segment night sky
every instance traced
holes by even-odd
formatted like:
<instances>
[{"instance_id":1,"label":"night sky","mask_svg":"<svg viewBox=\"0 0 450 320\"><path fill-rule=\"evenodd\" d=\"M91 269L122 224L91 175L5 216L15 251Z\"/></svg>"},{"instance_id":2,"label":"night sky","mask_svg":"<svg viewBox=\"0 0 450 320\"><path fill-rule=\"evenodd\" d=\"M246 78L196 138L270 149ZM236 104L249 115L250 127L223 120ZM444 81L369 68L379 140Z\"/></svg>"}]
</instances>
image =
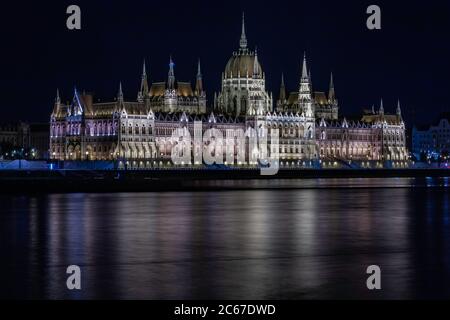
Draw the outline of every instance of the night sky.
<instances>
[{"instance_id":1,"label":"night sky","mask_svg":"<svg viewBox=\"0 0 450 320\"><path fill-rule=\"evenodd\" d=\"M432 121L442 111L450 109L450 1L286 1L256 2L208 1L16 1L2 4L0 31L2 41L0 78L2 122L21 120L47 122L52 109L56 88L60 89L63 101L71 100L73 87L95 93L96 99L113 100L117 93L119 80L123 82L125 98L135 100L138 91L143 59L147 60L148 71L151 81L161 81L167 78L169 54L174 57L176 80L194 82L197 60L201 59L202 69L210 107L214 91L220 90L221 74L232 52L238 49L242 11L246 13L246 30L250 48L257 46L259 59L266 74L267 88L278 98L280 76L283 71L289 92L297 90L300 73L300 65L305 49L312 73L314 91L327 91L331 71L333 71L341 115L354 115L375 103L377 109L382 96L386 112L394 112L397 99L401 100L403 112L409 126L414 118L417 123ZM80 5L82 12L82 31L69 31L66 27L66 7L71 4ZM371 4L378 4L382 11L382 30L371 31L366 28L366 8Z\"/></svg>"}]
</instances>

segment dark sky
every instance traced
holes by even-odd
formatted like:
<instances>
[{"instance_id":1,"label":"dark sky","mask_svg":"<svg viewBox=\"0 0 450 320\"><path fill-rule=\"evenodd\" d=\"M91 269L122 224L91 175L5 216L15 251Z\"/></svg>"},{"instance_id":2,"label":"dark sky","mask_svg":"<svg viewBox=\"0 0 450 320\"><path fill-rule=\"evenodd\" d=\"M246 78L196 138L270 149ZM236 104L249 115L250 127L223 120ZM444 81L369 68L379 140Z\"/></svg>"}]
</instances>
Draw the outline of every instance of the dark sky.
<instances>
[{"instance_id":1,"label":"dark sky","mask_svg":"<svg viewBox=\"0 0 450 320\"><path fill-rule=\"evenodd\" d=\"M70 100L74 84L81 90L96 92L96 99L111 100L115 97L119 81L123 82L125 96L135 100L139 84L143 58L146 58L151 81L166 80L169 55L174 55L176 79L194 81L197 59L201 58L205 84L209 100L220 87L221 74L229 57L239 44L242 10L246 13L247 37L251 48L257 46L259 58L266 75L268 89L278 98L280 75L284 71L288 90L297 90L302 56L306 50L312 73L314 90L327 90L330 74L333 70L341 115L358 113L362 108L377 104L383 96L385 110L391 112L395 110L397 98L401 99L404 114L408 123L431 121L443 110L450 110L450 1L311 1L188 1L77 1L17 1L2 3L0 29L2 43L0 77L2 122L17 120L48 121L57 87L61 89L63 100ZM382 9L382 31L369 31L366 27L366 6L376 3ZM82 11L82 31L69 31L66 27L66 7L71 4L78 4Z\"/></svg>"}]
</instances>

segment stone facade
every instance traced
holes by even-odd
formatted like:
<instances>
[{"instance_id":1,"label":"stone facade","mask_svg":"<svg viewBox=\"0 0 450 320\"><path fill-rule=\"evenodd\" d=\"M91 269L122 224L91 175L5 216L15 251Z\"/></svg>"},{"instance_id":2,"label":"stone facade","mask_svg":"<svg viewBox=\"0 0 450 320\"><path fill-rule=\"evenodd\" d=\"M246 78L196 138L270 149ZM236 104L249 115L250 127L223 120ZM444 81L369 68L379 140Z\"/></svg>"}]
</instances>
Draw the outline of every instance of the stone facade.
<instances>
[{"instance_id":1,"label":"stone facade","mask_svg":"<svg viewBox=\"0 0 450 320\"><path fill-rule=\"evenodd\" d=\"M179 129L195 135L195 122L203 124L201 136L209 129L217 129L223 137L233 139L233 132L244 132L250 127L261 133L263 128L271 138L275 132L278 136L277 150L268 152L278 155L282 165L302 165L327 159L335 161L359 160L364 161L395 160L402 161L408 159L405 137L405 128L399 105L396 114L387 115L381 103L379 111L364 114L362 118L356 121L339 120L339 108L332 76L328 96L322 92L314 92L305 54L297 90L287 96L283 77L278 100L274 109L272 94L267 91L265 85L265 75L256 50L249 50L243 20L239 49L232 54L223 72L221 90L214 98L210 111L207 110L206 96L199 61L194 90L189 82L178 82L175 77L174 62L170 59L167 81L148 83L145 61L136 101L125 101L121 83L115 101L107 103L93 103L92 95L79 93L75 88L71 104L62 104L58 91L50 121L50 153L52 159L67 160L116 160L131 167L143 168L164 165L198 165L202 164L195 155L208 145L192 145L192 159L184 163L173 163L171 159L172 149L180 142L172 134ZM245 159L226 161L226 165L257 165L250 155L253 151L248 150ZM225 154L237 154L236 150L227 150Z\"/></svg>"}]
</instances>

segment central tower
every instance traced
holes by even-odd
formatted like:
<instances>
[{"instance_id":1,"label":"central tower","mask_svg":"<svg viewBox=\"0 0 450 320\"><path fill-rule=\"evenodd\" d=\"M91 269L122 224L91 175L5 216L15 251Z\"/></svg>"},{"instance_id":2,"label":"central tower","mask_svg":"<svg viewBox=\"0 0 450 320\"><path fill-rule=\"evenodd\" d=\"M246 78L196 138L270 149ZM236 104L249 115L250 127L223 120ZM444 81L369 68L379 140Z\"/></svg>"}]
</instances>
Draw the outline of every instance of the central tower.
<instances>
[{"instance_id":1,"label":"central tower","mask_svg":"<svg viewBox=\"0 0 450 320\"><path fill-rule=\"evenodd\" d=\"M245 28L245 18L243 13L242 20L242 29L239 50L234 52L226 66L225 71L222 75L222 86L221 91L218 96L215 96L214 103L214 109L216 113L238 116L247 116L264 115L272 111L272 97L265 89L265 76L258 58L257 50L253 51L249 51Z\"/></svg>"}]
</instances>

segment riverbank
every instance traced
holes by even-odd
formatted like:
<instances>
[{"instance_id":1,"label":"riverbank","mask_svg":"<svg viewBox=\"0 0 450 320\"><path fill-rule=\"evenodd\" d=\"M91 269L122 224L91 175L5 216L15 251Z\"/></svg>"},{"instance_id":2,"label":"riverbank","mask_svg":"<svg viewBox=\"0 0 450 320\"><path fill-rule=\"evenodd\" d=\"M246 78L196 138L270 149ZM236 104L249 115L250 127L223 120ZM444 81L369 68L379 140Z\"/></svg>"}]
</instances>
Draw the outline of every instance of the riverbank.
<instances>
[{"instance_id":1,"label":"riverbank","mask_svg":"<svg viewBox=\"0 0 450 320\"><path fill-rule=\"evenodd\" d=\"M0 191L4 193L13 192L34 192L38 193L59 192L144 192L149 191L222 190L253 189L248 183L216 183L212 182L257 180L269 182L263 184L263 188L272 188L270 181L279 180L302 179L376 178L397 178L404 177L425 179L430 178L441 178L450 177L450 170L446 169L281 169L275 176L262 176L259 169L235 169L231 170L223 169L219 170L207 169L153 169L151 170L0 170ZM274 188L280 188L278 184L274 184Z\"/></svg>"}]
</instances>

